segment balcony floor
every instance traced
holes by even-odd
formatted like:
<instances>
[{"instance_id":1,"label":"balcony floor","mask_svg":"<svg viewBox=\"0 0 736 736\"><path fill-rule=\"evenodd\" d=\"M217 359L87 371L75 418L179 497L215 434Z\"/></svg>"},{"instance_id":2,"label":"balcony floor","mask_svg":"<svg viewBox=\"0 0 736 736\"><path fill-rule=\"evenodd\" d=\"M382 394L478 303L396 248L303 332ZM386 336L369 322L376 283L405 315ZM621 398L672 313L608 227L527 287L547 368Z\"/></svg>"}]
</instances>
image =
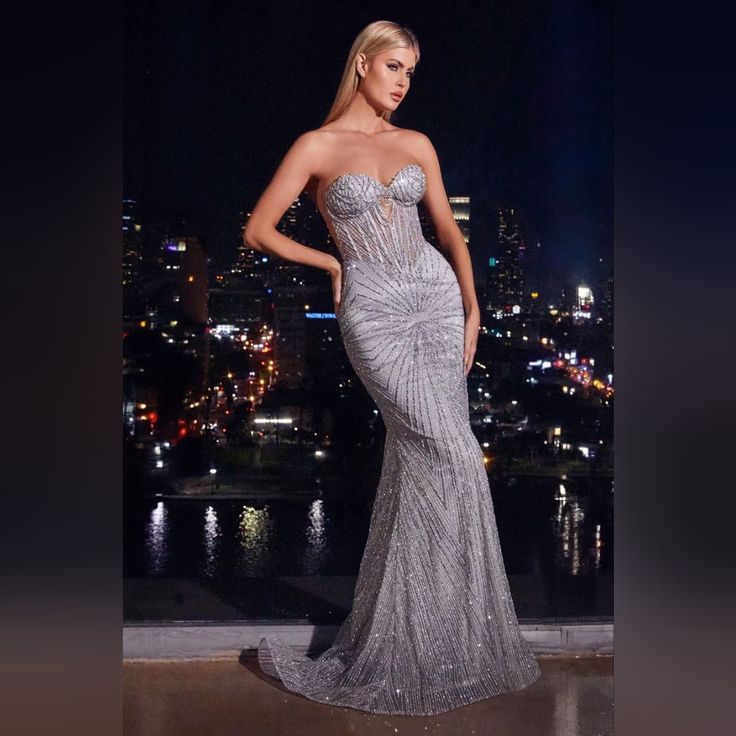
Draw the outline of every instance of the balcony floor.
<instances>
[{"instance_id":1,"label":"balcony floor","mask_svg":"<svg viewBox=\"0 0 736 736\"><path fill-rule=\"evenodd\" d=\"M124 663L124 733L129 736L244 736L308 735L331 736L385 734L461 736L492 734L507 736L608 736L613 734L613 656L572 657L556 656L538 656L542 677L526 689L477 702L443 714L417 717L375 715L351 709L324 705L286 691L278 683L260 672L253 652L248 652L240 660L158 661L130 661Z\"/></svg>"}]
</instances>

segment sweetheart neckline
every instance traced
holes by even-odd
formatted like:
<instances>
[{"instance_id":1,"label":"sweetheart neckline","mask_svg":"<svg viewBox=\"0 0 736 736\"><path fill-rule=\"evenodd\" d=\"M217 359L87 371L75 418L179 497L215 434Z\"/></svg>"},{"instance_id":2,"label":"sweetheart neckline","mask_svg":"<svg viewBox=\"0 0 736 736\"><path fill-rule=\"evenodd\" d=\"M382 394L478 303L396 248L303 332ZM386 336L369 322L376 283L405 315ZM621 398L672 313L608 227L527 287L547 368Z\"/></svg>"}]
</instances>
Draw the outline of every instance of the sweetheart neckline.
<instances>
[{"instance_id":1,"label":"sweetheart neckline","mask_svg":"<svg viewBox=\"0 0 736 736\"><path fill-rule=\"evenodd\" d=\"M401 172L413 166L419 168L424 175L424 171L420 164L413 162L409 162L398 169L391 179L388 184L384 185L381 181L372 175L359 172L347 172L340 174L331 181L329 185L325 189L324 194L325 198L329 192L339 179L350 176L358 176L370 179L378 184L384 189L390 189Z\"/></svg>"}]
</instances>

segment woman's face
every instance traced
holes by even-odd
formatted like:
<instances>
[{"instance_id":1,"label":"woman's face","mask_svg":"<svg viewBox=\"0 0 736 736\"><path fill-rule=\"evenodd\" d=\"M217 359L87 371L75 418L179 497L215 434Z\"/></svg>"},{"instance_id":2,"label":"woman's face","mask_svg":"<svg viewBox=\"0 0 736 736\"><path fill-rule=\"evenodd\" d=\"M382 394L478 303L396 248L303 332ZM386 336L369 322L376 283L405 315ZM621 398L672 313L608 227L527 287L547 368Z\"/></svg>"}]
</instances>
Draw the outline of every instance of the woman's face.
<instances>
[{"instance_id":1,"label":"woman's face","mask_svg":"<svg viewBox=\"0 0 736 736\"><path fill-rule=\"evenodd\" d=\"M411 80L413 76L416 62L416 55L412 49L397 47L382 52L371 60L367 61L365 55L359 54L357 60L357 68L362 77L360 84L363 93L369 101L379 107L389 110L395 110L409 89Z\"/></svg>"}]
</instances>

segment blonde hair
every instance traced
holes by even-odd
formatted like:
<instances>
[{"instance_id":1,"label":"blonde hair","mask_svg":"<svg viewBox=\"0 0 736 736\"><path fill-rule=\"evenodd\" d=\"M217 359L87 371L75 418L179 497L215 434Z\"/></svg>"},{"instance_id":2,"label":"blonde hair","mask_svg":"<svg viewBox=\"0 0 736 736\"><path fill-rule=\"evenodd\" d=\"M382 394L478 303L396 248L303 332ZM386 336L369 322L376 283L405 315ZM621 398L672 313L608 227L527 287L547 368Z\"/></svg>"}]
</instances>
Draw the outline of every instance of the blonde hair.
<instances>
[{"instance_id":1,"label":"blonde hair","mask_svg":"<svg viewBox=\"0 0 736 736\"><path fill-rule=\"evenodd\" d=\"M348 107L358 87L360 78L356 66L356 60L359 53L363 53L370 60L387 49L401 47L415 51L417 64L420 56L418 40L410 29L390 21L376 21L366 26L358 35L352 45L334 101L326 119L322 122L323 126L340 117ZM385 110L382 115L383 119L389 122L391 118L391 110Z\"/></svg>"}]
</instances>

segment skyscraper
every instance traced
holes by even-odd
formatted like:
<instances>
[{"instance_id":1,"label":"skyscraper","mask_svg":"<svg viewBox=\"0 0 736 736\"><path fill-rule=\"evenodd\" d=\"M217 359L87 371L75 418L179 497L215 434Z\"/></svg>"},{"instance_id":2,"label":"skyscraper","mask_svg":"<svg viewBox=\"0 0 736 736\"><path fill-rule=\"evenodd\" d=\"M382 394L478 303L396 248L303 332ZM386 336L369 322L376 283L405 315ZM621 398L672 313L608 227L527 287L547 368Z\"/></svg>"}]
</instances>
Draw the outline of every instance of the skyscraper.
<instances>
[{"instance_id":1,"label":"skyscraper","mask_svg":"<svg viewBox=\"0 0 736 736\"><path fill-rule=\"evenodd\" d=\"M208 292L207 273L207 256L200 240L195 234L185 238L186 248L183 261L182 300L181 301L183 314L195 323L204 325L208 320L208 309L207 296Z\"/></svg>"},{"instance_id":2,"label":"skyscraper","mask_svg":"<svg viewBox=\"0 0 736 736\"><path fill-rule=\"evenodd\" d=\"M470 197L466 196L450 196L449 202L456 222L463 235L466 245L470 245Z\"/></svg>"},{"instance_id":3,"label":"skyscraper","mask_svg":"<svg viewBox=\"0 0 736 736\"><path fill-rule=\"evenodd\" d=\"M518 215L514 208L498 208L498 230L496 256L489 256L486 287L487 299L486 310L505 315L511 315L520 311L524 298L524 286L523 259L525 251L525 244L522 235Z\"/></svg>"},{"instance_id":4,"label":"skyscraper","mask_svg":"<svg viewBox=\"0 0 736 736\"><path fill-rule=\"evenodd\" d=\"M171 322L183 319L198 325L205 325L208 319L207 296L208 292L207 275L207 257L199 237L195 234L168 238L161 245L161 272L160 283L154 302L158 318L153 326L168 326Z\"/></svg>"},{"instance_id":5,"label":"skyscraper","mask_svg":"<svg viewBox=\"0 0 736 736\"><path fill-rule=\"evenodd\" d=\"M592 315L594 301L592 289L585 285L579 285L577 288L577 293L576 306L572 316L577 319L590 319Z\"/></svg>"},{"instance_id":6,"label":"skyscraper","mask_svg":"<svg viewBox=\"0 0 736 736\"><path fill-rule=\"evenodd\" d=\"M230 325L244 335L248 332L254 336L263 324L272 322L272 288L268 285L271 281L271 258L267 255L249 248L243 241L243 232L251 213L241 212L239 234L237 241L235 258L231 265L223 270L223 274L217 274L209 289L209 301L211 318L215 325Z\"/></svg>"},{"instance_id":7,"label":"skyscraper","mask_svg":"<svg viewBox=\"0 0 736 736\"><path fill-rule=\"evenodd\" d=\"M462 232L465 243L469 246L470 238L470 198L466 196L453 196L448 198L449 203L455 220ZM424 238L435 247L441 250L435 227L433 222L424 204L420 202L418 208L418 213L420 224Z\"/></svg>"},{"instance_id":8,"label":"skyscraper","mask_svg":"<svg viewBox=\"0 0 736 736\"><path fill-rule=\"evenodd\" d=\"M122 255L123 277L123 310L126 317L136 314L140 308L141 285L140 283L143 257L143 246L142 227L138 210L138 203L133 199L124 199L122 205Z\"/></svg>"}]
</instances>

